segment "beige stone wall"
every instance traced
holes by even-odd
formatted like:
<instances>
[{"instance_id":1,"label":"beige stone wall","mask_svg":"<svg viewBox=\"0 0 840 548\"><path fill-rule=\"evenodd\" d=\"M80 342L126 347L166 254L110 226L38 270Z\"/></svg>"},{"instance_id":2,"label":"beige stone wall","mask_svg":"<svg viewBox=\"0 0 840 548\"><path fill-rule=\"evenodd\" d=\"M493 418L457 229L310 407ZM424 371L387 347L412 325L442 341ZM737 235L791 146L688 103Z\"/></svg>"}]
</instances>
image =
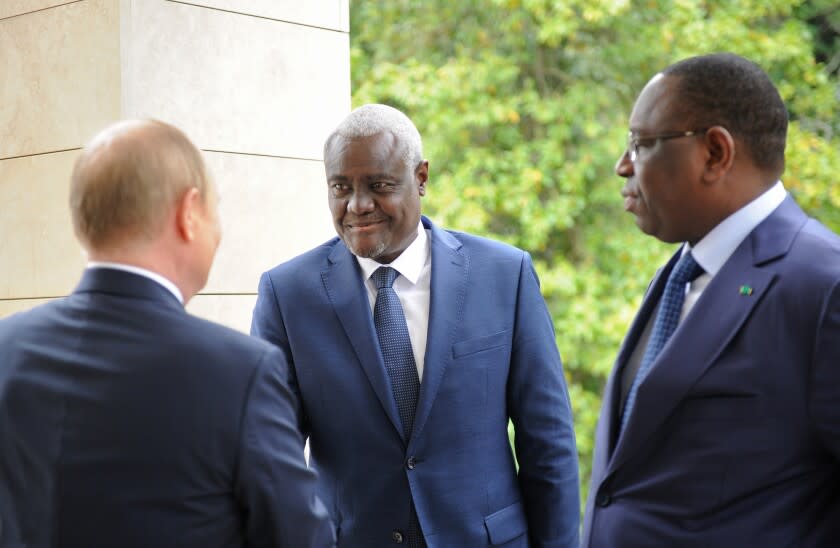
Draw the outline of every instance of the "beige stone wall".
<instances>
[{"instance_id":1,"label":"beige stone wall","mask_svg":"<svg viewBox=\"0 0 840 548\"><path fill-rule=\"evenodd\" d=\"M121 118L154 117L180 126L200 146L219 185L224 237L206 289L189 304L190 311L247 331L260 272L333 236L326 200L321 147L325 136L350 109L348 0L1 0L0 5L0 258L0 317L70 293L86 261L72 234L66 203L70 169L82 145L100 128Z\"/></svg>"}]
</instances>

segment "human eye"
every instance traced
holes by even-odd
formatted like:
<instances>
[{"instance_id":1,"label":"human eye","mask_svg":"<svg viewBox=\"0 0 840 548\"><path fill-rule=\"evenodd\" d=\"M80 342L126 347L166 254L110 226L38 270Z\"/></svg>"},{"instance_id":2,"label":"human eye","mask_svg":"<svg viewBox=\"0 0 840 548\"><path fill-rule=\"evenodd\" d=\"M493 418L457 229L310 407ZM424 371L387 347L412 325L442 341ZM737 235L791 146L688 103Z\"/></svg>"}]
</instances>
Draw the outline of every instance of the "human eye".
<instances>
[{"instance_id":1,"label":"human eye","mask_svg":"<svg viewBox=\"0 0 840 548\"><path fill-rule=\"evenodd\" d=\"M649 148L655 145L658 139L654 138L647 138L637 136L633 138L633 143L636 148Z\"/></svg>"},{"instance_id":2,"label":"human eye","mask_svg":"<svg viewBox=\"0 0 840 548\"><path fill-rule=\"evenodd\" d=\"M349 187L346 183L340 182L331 182L330 185L330 189L333 195L342 195L348 191Z\"/></svg>"},{"instance_id":3,"label":"human eye","mask_svg":"<svg viewBox=\"0 0 840 548\"><path fill-rule=\"evenodd\" d=\"M383 180L376 180L371 182L370 187L372 190L379 191L389 191L393 187L393 183L389 181Z\"/></svg>"}]
</instances>

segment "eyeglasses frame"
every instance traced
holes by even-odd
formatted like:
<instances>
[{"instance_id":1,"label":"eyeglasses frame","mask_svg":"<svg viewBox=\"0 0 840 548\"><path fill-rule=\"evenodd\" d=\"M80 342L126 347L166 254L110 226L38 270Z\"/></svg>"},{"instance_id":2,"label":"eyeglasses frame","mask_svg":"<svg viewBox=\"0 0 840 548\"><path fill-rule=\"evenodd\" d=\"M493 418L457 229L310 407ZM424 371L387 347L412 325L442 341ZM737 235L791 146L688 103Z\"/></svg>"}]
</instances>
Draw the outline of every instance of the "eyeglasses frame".
<instances>
[{"instance_id":1,"label":"eyeglasses frame","mask_svg":"<svg viewBox=\"0 0 840 548\"><path fill-rule=\"evenodd\" d=\"M686 137L697 136L705 134L709 128L686 131L672 131L646 136L634 135L634 131L628 131L626 148L625 151L628 155L631 163L635 163L638 157L640 141L653 141L650 146L655 146L660 141L668 140Z\"/></svg>"}]
</instances>

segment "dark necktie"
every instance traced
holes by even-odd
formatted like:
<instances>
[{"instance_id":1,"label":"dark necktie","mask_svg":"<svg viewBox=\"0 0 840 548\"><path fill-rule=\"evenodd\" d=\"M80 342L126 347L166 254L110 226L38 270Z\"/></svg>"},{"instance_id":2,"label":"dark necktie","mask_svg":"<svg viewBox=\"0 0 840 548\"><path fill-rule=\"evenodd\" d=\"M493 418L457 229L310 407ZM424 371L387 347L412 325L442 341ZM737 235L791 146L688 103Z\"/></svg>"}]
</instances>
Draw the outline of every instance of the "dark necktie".
<instances>
[{"instance_id":1,"label":"dark necktie","mask_svg":"<svg viewBox=\"0 0 840 548\"><path fill-rule=\"evenodd\" d=\"M419 389L419 377L413 354L406 321L400 301L391 285L400 273L389 267L380 267L373 273L372 278L378 290L374 310L374 323L387 372L390 378L393 392L396 401L406 440L410 439L417 402Z\"/></svg>"},{"instance_id":2,"label":"dark necktie","mask_svg":"<svg viewBox=\"0 0 840 548\"><path fill-rule=\"evenodd\" d=\"M694 280L704 272L702 268L696 262L690 252L686 252L679 260L671 272L662 295L652 332L638 370L626 398L623 412L621 416L621 432L625 428L633 409L639 386L649 372L656 358L676 329L679 321L685 295L685 285Z\"/></svg>"},{"instance_id":3,"label":"dark necktie","mask_svg":"<svg viewBox=\"0 0 840 548\"><path fill-rule=\"evenodd\" d=\"M420 383L403 309L392 285L399 273L391 267L379 267L371 277L377 288L377 295L374 308L374 323L385 366L390 379L393 392L404 431L406 440L410 439L417 403ZM426 547L412 499L410 503L410 518L405 540L410 548L422 548ZM396 530L393 535L401 535Z\"/></svg>"}]
</instances>

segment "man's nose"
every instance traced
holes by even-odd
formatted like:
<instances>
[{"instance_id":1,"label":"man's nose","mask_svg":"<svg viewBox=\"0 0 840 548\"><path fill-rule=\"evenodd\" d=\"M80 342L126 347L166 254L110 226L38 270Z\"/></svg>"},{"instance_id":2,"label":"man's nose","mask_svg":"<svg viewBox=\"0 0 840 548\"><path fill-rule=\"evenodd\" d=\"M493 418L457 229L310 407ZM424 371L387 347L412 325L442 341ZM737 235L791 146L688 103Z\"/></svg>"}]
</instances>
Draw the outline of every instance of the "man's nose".
<instances>
[{"instance_id":1,"label":"man's nose","mask_svg":"<svg viewBox=\"0 0 840 548\"><path fill-rule=\"evenodd\" d=\"M348 204L348 210L352 213L358 215L372 211L375 206L374 201L368 191L360 190L353 193Z\"/></svg>"},{"instance_id":2,"label":"man's nose","mask_svg":"<svg viewBox=\"0 0 840 548\"><path fill-rule=\"evenodd\" d=\"M615 166L615 170L616 174L622 177L626 178L632 176L634 173L634 168L633 164L630 160L629 151L625 150L619 158Z\"/></svg>"}]
</instances>

